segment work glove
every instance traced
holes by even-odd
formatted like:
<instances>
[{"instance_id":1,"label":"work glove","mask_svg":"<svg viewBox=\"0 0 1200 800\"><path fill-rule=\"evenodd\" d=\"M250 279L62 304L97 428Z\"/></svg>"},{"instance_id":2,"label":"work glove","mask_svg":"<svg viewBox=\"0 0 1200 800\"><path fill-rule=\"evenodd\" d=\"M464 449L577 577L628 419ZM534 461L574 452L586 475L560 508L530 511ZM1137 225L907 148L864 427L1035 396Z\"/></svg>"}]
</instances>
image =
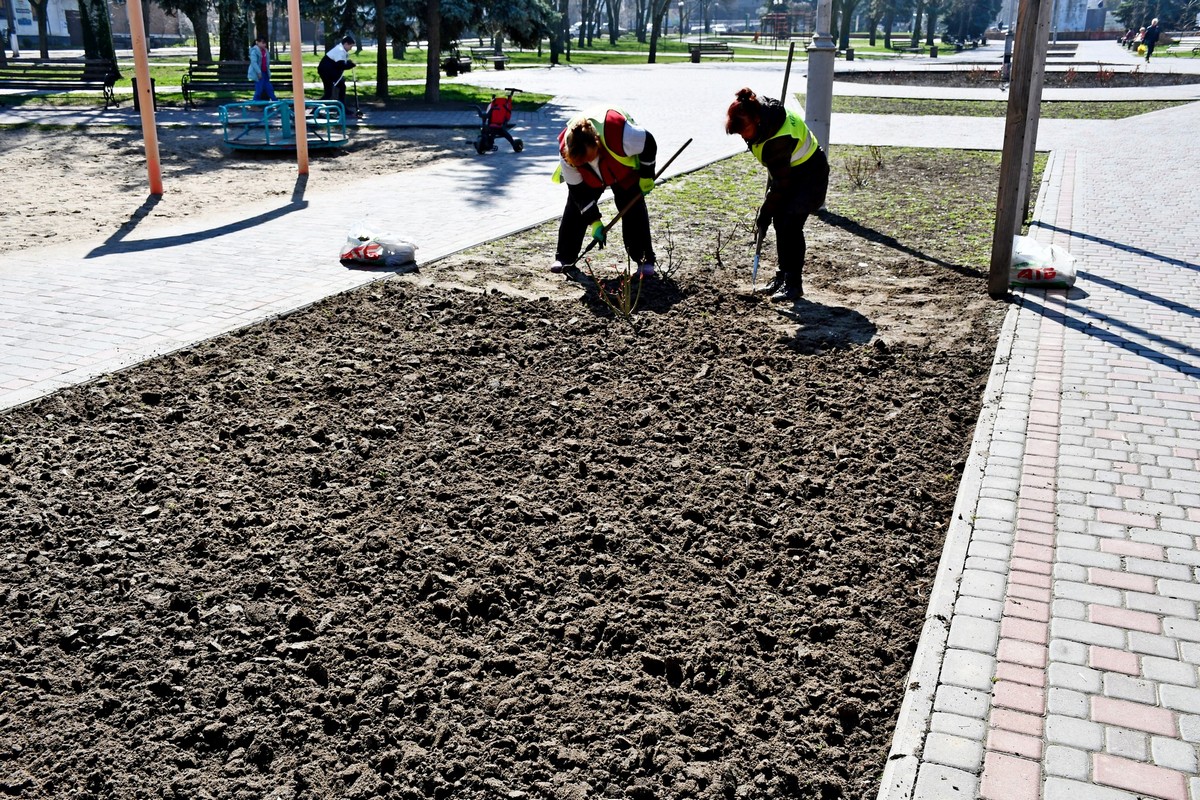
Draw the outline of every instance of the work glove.
<instances>
[{"instance_id":1,"label":"work glove","mask_svg":"<svg viewBox=\"0 0 1200 800\"><path fill-rule=\"evenodd\" d=\"M639 187L643 195L648 195L653 189L655 185L654 179L651 177L644 177L639 179Z\"/></svg>"},{"instance_id":2,"label":"work glove","mask_svg":"<svg viewBox=\"0 0 1200 800\"><path fill-rule=\"evenodd\" d=\"M760 234L765 234L768 228L770 227L772 215L769 213L764 205L758 212L756 220L756 226Z\"/></svg>"},{"instance_id":3,"label":"work glove","mask_svg":"<svg viewBox=\"0 0 1200 800\"><path fill-rule=\"evenodd\" d=\"M347 63L347 69L352 69L356 67L356 63L348 60Z\"/></svg>"},{"instance_id":4,"label":"work glove","mask_svg":"<svg viewBox=\"0 0 1200 800\"><path fill-rule=\"evenodd\" d=\"M601 220L597 220L591 224L590 229L591 238L596 242L596 246L602 249L606 243L606 235L603 224Z\"/></svg>"}]
</instances>

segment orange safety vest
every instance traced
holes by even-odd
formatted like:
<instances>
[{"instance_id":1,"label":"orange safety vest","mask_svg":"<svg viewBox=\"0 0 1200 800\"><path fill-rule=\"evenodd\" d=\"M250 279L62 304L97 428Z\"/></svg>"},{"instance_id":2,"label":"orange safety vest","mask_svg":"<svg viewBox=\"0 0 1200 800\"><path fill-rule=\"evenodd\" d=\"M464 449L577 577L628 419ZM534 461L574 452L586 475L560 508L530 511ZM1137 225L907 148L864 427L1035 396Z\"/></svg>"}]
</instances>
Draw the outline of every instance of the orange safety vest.
<instances>
[{"instance_id":1,"label":"orange safety vest","mask_svg":"<svg viewBox=\"0 0 1200 800\"><path fill-rule=\"evenodd\" d=\"M614 185L631 186L637 181L639 160L636 155L627 155L624 151L623 139L626 122L633 120L619 109L594 109L572 118L558 137L561 153L565 153L565 140L567 131L584 119L589 119L600 137L599 163L600 175L589 164L578 170L585 185L595 189ZM556 170L555 181L561 182L560 170Z\"/></svg>"}]
</instances>

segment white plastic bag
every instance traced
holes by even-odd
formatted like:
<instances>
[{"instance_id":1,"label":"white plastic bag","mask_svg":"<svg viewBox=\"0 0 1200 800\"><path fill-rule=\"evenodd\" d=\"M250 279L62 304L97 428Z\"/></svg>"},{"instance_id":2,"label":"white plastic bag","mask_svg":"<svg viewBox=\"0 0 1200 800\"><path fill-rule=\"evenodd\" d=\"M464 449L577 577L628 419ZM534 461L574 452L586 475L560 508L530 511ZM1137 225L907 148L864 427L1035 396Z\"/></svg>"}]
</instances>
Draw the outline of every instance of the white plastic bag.
<instances>
[{"instance_id":1,"label":"white plastic bag","mask_svg":"<svg viewBox=\"0 0 1200 800\"><path fill-rule=\"evenodd\" d=\"M381 232L374 224L361 222L351 227L345 243L341 249L340 260L343 265L363 265L393 268L407 267L411 270L416 270L415 252L418 246L400 236L391 233Z\"/></svg>"},{"instance_id":2,"label":"white plastic bag","mask_svg":"<svg viewBox=\"0 0 1200 800\"><path fill-rule=\"evenodd\" d=\"M1074 285L1076 278L1075 258L1066 250L1056 245L1043 245L1030 237L1018 235L1014 237L1010 274L1010 286L1028 286L1046 288L1068 288Z\"/></svg>"}]
</instances>

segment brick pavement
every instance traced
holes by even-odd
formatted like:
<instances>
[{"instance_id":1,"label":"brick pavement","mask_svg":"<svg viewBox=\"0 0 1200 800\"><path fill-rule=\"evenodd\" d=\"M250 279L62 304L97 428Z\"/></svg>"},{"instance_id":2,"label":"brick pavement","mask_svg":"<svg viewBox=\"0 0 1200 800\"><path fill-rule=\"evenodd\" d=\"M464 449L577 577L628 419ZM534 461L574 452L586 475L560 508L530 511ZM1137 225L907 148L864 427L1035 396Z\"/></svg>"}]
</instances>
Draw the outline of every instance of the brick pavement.
<instances>
[{"instance_id":1,"label":"brick pavement","mask_svg":"<svg viewBox=\"0 0 1200 800\"><path fill-rule=\"evenodd\" d=\"M1200 103L1088 130L1053 151L1031 230L1039 240L1061 244L1077 256L1080 278L1072 291L1023 291L1007 319L897 732L879 794L880 800L966 798L993 800L1197 800L1200 796L1200 621L1200 196L1190 184L1200 171L1200 152L1179 133L1200 125ZM1153 173L1153 187L1128 176Z\"/></svg>"}]
</instances>

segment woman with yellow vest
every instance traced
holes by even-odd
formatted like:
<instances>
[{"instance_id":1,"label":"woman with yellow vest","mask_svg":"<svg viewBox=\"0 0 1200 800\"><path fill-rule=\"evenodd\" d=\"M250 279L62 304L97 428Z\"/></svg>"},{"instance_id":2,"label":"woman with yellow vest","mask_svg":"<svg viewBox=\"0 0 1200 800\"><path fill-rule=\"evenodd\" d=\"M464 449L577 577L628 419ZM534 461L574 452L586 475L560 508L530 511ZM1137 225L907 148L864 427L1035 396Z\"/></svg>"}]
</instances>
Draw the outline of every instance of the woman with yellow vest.
<instances>
[{"instance_id":1,"label":"woman with yellow vest","mask_svg":"<svg viewBox=\"0 0 1200 800\"><path fill-rule=\"evenodd\" d=\"M602 107L589 110L571 119L558 137L561 161L554 174L554 182L566 182L569 196L559 226L555 258L550 271L558 274L574 265L586 229L602 248L606 241L598 203L606 187L611 187L618 208L623 208L632 201L649 193L653 189L657 148L655 138L624 112L615 108ZM646 278L655 275L655 255L652 248L647 207L643 200L636 203L622 218L622 236L627 254L637 266L637 277Z\"/></svg>"},{"instance_id":2,"label":"woman with yellow vest","mask_svg":"<svg viewBox=\"0 0 1200 800\"><path fill-rule=\"evenodd\" d=\"M806 251L806 243L803 228L808 216L824 206L829 181L829 165L825 154L801 118L778 101L765 97L760 100L750 88L742 88L727 111L726 133L741 135L756 158L769 172L768 192L756 220L760 237L773 222L777 241L778 271L766 288L776 302L796 302L803 294L802 274Z\"/></svg>"}]
</instances>

